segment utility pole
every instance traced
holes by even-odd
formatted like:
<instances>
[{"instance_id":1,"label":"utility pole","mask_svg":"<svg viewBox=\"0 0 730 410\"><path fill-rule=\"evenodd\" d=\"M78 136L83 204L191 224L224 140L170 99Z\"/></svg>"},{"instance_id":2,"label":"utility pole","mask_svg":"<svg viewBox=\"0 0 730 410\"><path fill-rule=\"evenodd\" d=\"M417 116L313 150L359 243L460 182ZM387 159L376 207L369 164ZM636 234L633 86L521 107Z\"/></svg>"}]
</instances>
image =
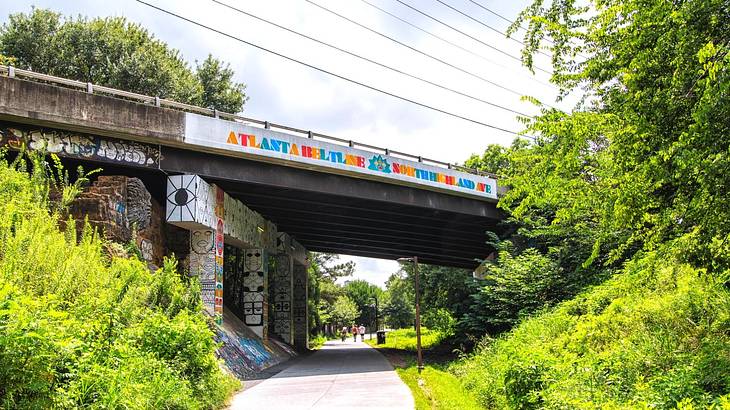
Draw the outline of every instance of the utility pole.
<instances>
[{"instance_id":1,"label":"utility pole","mask_svg":"<svg viewBox=\"0 0 730 410\"><path fill-rule=\"evenodd\" d=\"M413 258L414 265L415 281L415 301L416 319L415 317L416 325L417 347L417 366L419 375L423 369L422 349L421 344L421 337L420 314L420 299L419 280L418 263L418 259L416 255Z\"/></svg>"},{"instance_id":2,"label":"utility pole","mask_svg":"<svg viewBox=\"0 0 730 410\"><path fill-rule=\"evenodd\" d=\"M418 373L420 374L424 368L423 363L421 341L420 311L420 294L419 283L418 260L417 256L410 258L401 258L397 259L399 262L412 261L414 266L414 271L415 281L414 285L415 295L415 322L417 342L417 365Z\"/></svg>"}]
</instances>

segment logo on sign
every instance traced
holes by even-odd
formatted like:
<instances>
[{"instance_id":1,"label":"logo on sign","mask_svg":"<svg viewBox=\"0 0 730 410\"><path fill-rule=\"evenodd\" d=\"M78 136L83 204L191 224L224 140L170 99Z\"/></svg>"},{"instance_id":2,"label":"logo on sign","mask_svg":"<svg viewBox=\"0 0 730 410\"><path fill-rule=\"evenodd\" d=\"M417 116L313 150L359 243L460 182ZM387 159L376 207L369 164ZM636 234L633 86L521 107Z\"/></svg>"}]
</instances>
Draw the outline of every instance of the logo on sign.
<instances>
[{"instance_id":1,"label":"logo on sign","mask_svg":"<svg viewBox=\"0 0 730 410\"><path fill-rule=\"evenodd\" d=\"M385 173L391 173L390 165L387 160L380 155L376 155L369 159L369 164L368 169Z\"/></svg>"}]
</instances>

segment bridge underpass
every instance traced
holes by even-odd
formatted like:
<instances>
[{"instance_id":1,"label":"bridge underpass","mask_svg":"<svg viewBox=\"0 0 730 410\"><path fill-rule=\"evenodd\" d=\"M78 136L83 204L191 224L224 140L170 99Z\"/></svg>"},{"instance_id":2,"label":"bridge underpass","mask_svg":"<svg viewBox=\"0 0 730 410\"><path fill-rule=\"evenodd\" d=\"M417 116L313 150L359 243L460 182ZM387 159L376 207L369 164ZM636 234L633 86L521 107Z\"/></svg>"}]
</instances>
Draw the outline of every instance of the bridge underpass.
<instances>
[{"instance_id":1,"label":"bridge underpass","mask_svg":"<svg viewBox=\"0 0 730 410\"><path fill-rule=\"evenodd\" d=\"M157 208L165 233L139 239L152 241L151 250L184 256L182 265L190 274L199 276L204 289L201 295L210 313L223 321L223 306L230 306L236 317L266 345L271 337L301 349L307 346L305 250L389 259L416 256L424 263L473 269L493 250L486 247L486 231L495 230L502 217L496 208L497 181L486 177L415 161L389 153L358 149L356 144L341 140L332 142L273 131L263 127L166 108L149 101L138 102L14 78L0 77L0 145L18 149L21 144L55 153L70 165L82 164L88 169L101 166L104 174L139 178L157 204L151 204L153 220ZM109 213L126 217L138 203L113 204ZM183 215L182 208L190 197L201 203L188 215ZM198 187L189 194L178 192L191 184Z\"/></svg>"}]
</instances>

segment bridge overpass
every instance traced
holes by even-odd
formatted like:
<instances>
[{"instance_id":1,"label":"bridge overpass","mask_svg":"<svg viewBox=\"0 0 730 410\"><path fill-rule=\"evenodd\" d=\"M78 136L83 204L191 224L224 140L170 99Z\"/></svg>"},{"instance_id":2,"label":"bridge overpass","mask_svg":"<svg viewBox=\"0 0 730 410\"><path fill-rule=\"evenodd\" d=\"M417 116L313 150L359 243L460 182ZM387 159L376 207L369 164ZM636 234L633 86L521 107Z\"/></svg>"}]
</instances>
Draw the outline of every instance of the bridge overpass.
<instances>
[{"instance_id":1,"label":"bridge overpass","mask_svg":"<svg viewBox=\"0 0 730 410\"><path fill-rule=\"evenodd\" d=\"M256 145L273 140L283 141L298 137L266 129L267 123L250 119L233 121L182 111L193 107L177 104L178 109L155 106L153 97L118 94L97 86L93 94L71 88L6 76L0 77L0 117L6 128L20 125L87 134L91 137L107 137L136 143L159 157L149 164L126 164L92 156L74 155L83 161L104 163L103 169L129 168L130 172L157 176L156 195L161 198L164 174L194 174L220 186L231 195L276 224L280 230L289 233L309 250L390 259L416 255L425 263L474 269L489 251L485 246L485 231L495 229L502 216L496 207L497 188L495 179L443 167L431 166L427 162L409 161L397 153L371 150L370 146L339 139L331 142L305 135L298 147L310 145L324 148L325 155L334 152L346 155L320 160L308 158L299 162L280 152L242 146L239 135L257 136ZM392 166L389 173L369 170L370 160L379 157L401 167L396 171ZM460 179L466 184L484 184L484 190L457 186ZM360 167L350 167L339 162L361 160ZM235 130L236 145L227 143L230 135ZM434 175L454 183L433 182ZM66 85L90 86L68 81ZM143 97L146 103L135 102L136 97ZM265 127L256 129L254 121Z\"/></svg>"},{"instance_id":2,"label":"bridge overpass","mask_svg":"<svg viewBox=\"0 0 730 410\"><path fill-rule=\"evenodd\" d=\"M236 303L231 308L264 339L272 321L283 320L274 331L290 344L306 343L306 323L296 323L306 312L306 285L305 250L390 259L417 255L423 263L473 269L492 251L486 247L486 231L495 230L502 217L496 207L498 182L490 176L467 172L457 166L280 125L94 85L0 66L0 145L18 150L22 145L55 153L69 164L103 168L103 174L139 178L164 213L164 222L149 222L180 228L183 233L150 236L157 254L174 250L172 237L180 234L189 245L186 262L190 271L201 276L204 303L221 318L224 294L222 273L226 271L225 299ZM128 217L137 204L132 201L110 212Z\"/></svg>"}]
</instances>

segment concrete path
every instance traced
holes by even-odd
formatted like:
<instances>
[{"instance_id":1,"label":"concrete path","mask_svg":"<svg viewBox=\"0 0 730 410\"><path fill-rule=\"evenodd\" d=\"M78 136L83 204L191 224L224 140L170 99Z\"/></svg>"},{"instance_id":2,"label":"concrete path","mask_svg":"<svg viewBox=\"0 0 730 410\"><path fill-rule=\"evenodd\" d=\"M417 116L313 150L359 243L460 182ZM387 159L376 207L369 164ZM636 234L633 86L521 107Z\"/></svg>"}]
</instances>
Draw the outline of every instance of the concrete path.
<instances>
[{"instance_id":1,"label":"concrete path","mask_svg":"<svg viewBox=\"0 0 730 410\"><path fill-rule=\"evenodd\" d=\"M400 379L387 360L376 350L361 341L355 342L349 339L345 342L329 341L318 351L297 361L291 366L272 377L236 395L231 404L231 409L263 409L268 410L291 409L397 409L410 410L414 409L414 402L410 390Z\"/></svg>"}]
</instances>

